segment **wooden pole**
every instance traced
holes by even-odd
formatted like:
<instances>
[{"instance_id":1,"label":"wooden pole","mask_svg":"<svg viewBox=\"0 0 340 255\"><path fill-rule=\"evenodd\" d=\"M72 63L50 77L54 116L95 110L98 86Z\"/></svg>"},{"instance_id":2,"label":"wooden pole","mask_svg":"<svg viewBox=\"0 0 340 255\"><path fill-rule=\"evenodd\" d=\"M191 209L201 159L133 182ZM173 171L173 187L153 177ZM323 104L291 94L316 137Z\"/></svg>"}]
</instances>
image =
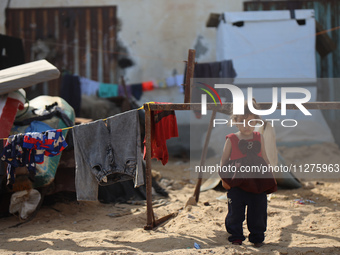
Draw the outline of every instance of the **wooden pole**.
<instances>
[{"instance_id":1,"label":"wooden pole","mask_svg":"<svg viewBox=\"0 0 340 255\"><path fill-rule=\"evenodd\" d=\"M148 104L144 104L145 114L145 123L146 129L145 127L146 153L146 186L146 190L147 212L147 223L144 227L145 230L152 230L153 228L166 221L175 215L176 214L172 213L161 218L156 220L154 216L154 214L152 204L152 185L151 162L151 134L152 136L151 129L151 111Z\"/></svg>"},{"instance_id":2,"label":"wooden pole","mask_svg":"<svg viewBox=\"0 0 340 255\"><path fill-rule=\"evenodd\" d=\"M145 230L149 230L153 229L154 225L154 215L152 205L152 185L151 164L151 112L148 106L148 104L144 104L145 116L145 138L146 144L145 142L146 150L146 174L145 172L146 180L146 190L147 212L147 223L145 227L144 228Z\"/></svg>"},{"instance_id":3,"label":"wooden pole","mask_svg":"<svg viewBox=\"0 0 340 255\"><path fill-rule=\"evenodd\" d=\"M170 214L164 217L157 220L155 219L152 204L152 186L151 163L151 112L149 104L144 104L145 116L145 139L146 153L145 157L146 163L146 168L145 173L146 177L146 189L147 211L147 223L144 227L145 230L151 230L158 225L172 217L175 214ZM187 69L185 89L185 103L190 103L191 87L190 82L192 77L193 79L195 60L195 50L190 49L188 53ZM124 87L125 93L127 93L124 80L122 76L122 84Z\"/></svg>"},{"instance_id":4,"label":"wooden pole","mask_svg":"<svg viewBox=\"0 0 340 255\"><path fill-rule=\"evenodd\" d=\"M194 75L195 59L195 50L191 49L190 49L188 53L188 58L186 71L185 90L185 94L184 103L190 103L191 101L191 79L192 79Z\"/></svg>"},{"instance_id":5,"label":"wooden pole","mask_svg":"<svg viewBox=\"0 0 340 255\"><path fill-rule=\"evenodd\" d=\"M126 98L129 99L129 96L127 90L125 81L124 76L121 76L121 85L123 86L124 92Z\"/></svg>"},{"instance_id":6,"label":"wooden pole","mask_svg":"<svg viewBox=\"0 0 340 255\"><path fill-rule=\"evenodd\" d=\"M208 129L206 136L204 145L201 156L200 166L205 166L206 157L209 143L213 125L213 122L216 116L216 112L217 111L213 110L210 121ZM198 200L199 202L200 189L202 181L202 172L199 172L198 178L195 189L194 194L194 196L197 204Z\"/></svg>"}]
</instances>

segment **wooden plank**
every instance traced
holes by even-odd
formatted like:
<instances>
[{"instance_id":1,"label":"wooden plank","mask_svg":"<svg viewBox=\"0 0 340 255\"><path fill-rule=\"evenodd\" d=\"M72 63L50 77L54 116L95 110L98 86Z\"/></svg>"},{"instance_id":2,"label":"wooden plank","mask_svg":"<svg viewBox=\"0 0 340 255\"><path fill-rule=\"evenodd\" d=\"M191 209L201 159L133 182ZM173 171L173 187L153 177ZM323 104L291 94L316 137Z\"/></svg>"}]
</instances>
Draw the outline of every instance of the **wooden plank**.
<instances>
[{"instance_id":1,"label":"wooden plank","mask_svg":"<svg viewBox=\"0 0 340 255\"><path fill-rule=\"evenodd\" d=\"M86 39L87 41L86 33L87 35L86 26L86 11L84 10L78 10L77 13L76 17L78 25L78 37L79 43L78 41L79 49L79 60L75 60L79 62L79 75L83 77L86 77Z\"/></svg>"},{"instance_id":2,"label":"wooden plank","mask_svg":"<svg viewBox=\"0 0 340 255\"><path fill-rule=\"evenodd\" d=\"M217 28L219 24L220 20L220 18L221 14L219 13L210 13L210 15L206 23L206 27L215 27Z\"/></svg>"},{"instance_id":3,"label":"wooden plank","mask_svg":"<svg viewBox=\"0 0 340 255\"><path fill-rule=\"evenodd\" d=\"M110 23L108 32L109 36L109 54L106 54L110 56L109 57L110 65L109 63L110 68L108 73L110 77L110 83L118 83L117 68L118 55L116 51L116 42L117 24L116 11L116 7L113 7L109 9L109 19Z\"/></svg>"},{"instance_id":4,"label":"wooden plank","mask_svg":"<svg viewBox=\"0 0 340 255\"><path fill-rule=\"evenodd\" d=\"M65 49L67 53L66 61L65 65L65 69L72 74L76 73L74 68L75 66L74 62L78 60L76 59L75 58L74 50L75 44L75 18L74 11L75 9L70 8L65 11L65 18L64 23L65 21L67 25L64 26L63 31L65 33L65 37L66 41Z\"/></svg>"},{"instance_id":5,"label":"wooden plank","mask_svg":"<svg viewBox=\"0 0 340 255\"><path fill-rule=\"evenodd\" d=\"M113 83L113 79L111 82L110 79L110 56L113 52L110 52L110 40L109 42L110 37L109 33L105 33L103 29L103 50L102 54L103 68L103 77L102 81L105 83ZM102 23L103 28L106 28L109 32L111 23L110 25L111 19L110 21L109 13L110 9L103 9L102 14Z\"/></svg>"},{"instance_id":6,"label":"wooden plank","mask_svg":"<svg viewBox=\"0 0 340 255\"><path fill-rule=\"evenodd\" d=\"M90 19L90 28L86 28L90 30L91 37L90 42L91 62L91 67L90 65L91 73L91 79L97 81L101 80L99 76L98 78L98 40L97 35L98 37L97 25L98 19L97 21L98 12L98 8L91 8L90 11L91 14Z\"/></svg>"},{"instance_id":7,"label":"wooden plank","mask_svg":"<svg viewBox=\"0 0 340 255\"><path fill-rule=\"evenodd\" d=\"M23 88L29 87L36 84L58 78L61 75L58 69L47 61L45 60L40 60L8 68L0 71L0 95L5 94L18 89Z\"/></svg>"}]
</instances>

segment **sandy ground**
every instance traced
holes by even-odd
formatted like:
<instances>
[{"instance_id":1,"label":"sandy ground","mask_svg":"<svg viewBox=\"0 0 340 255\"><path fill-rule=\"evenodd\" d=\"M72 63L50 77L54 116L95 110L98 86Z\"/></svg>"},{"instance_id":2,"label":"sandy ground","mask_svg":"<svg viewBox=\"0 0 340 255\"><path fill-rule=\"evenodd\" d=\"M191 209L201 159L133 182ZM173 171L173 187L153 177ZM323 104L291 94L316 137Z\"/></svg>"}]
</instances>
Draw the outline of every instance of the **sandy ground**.
<instances>
[{"instance_id":1,"label":"sandy ground","mask_svg":"<svg viewBox=\"0 0 340 255\"><path fill-rule=\"evenodd\" d=\"M268 207L268 229L266 233L265 245L260 248L255 248L246 240L241 247L230 244L227 240L228 235L225 230L224 221L227 211L227 202L215 199L224 195L224 191L211 190L201 193L200 200L197 206L190 206L183 208L188 198L192 196L195 184L195 179L191 178L188 169L188 163L177 159L171 159L167 165L163 166L158 162L153 161L152 168L160 172L163 178L162 184L166 185L171 197L167 199L156 196L154 212L157 218L176 212L177 216L151 231L142 229L146 223L146 209L145 205L115 204L102 204L98 202L79 202L72 200L65 200L49 206L43 206L33 220L18 227L10 228L20 222L17 216L13 216L0 219L0 254L7 254L157 254L309 254L340 254L340 179L312 181L304 182L304 188L292 190L280 190L271 196ZM299 204L295 199L304 199L305 204ZM200 249L193 248L195 243L200 245ZM248 232L244 223L244 231L247 236ZM316 203L306 202L308 199Z\"/></svg>"}]
</instances>

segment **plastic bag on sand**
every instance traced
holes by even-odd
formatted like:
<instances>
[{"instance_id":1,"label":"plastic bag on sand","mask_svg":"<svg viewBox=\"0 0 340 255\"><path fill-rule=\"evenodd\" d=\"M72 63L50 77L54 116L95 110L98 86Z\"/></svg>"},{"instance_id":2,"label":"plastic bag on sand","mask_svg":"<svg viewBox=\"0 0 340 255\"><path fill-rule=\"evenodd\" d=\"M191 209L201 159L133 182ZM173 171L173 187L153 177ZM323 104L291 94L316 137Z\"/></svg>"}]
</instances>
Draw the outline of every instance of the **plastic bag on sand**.
<instances>
[{"instance_id":1,"label":"plastic bag on sand","mask_svg":"<svg viewBox=\"0 0 340 255\"><path fill-rule=\"evenodd\" d=\"M34 212L41 198L40 192L34 189L32 189L30 190L19 191L12 194L9 208L9 212L13 214L17 212L18 212L20 217L23 219L27 219L28 215Z\"/></svg>"}]
</instances>

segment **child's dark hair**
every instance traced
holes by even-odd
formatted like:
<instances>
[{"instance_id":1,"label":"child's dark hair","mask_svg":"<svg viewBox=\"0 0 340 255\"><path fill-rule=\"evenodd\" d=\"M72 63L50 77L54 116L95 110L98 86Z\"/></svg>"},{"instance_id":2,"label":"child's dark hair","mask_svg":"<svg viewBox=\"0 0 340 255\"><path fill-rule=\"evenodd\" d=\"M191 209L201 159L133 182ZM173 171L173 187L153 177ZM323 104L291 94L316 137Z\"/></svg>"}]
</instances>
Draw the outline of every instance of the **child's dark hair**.
<instances>
[{"instance_id":1,"label":"child's dark hair","mask_svg":"<svg viewBox=\"0 0 340 255\"><path fill-rule=\"evenodd\" d=\"M247 100L245 100L244 105L244 113L245 114L241 115L232 114L230 118L234 123L234 121L236 122L238 117L240 116L244 116L242 117L246 118L250 115L254 115L254 119L261 119L260 116L251 112L248 106L248 104ZM254 108L259 110L261 109L259 105L257 103L255 99L256 98L252 98L252 103Z\"/></svg>"}]
</instances>

